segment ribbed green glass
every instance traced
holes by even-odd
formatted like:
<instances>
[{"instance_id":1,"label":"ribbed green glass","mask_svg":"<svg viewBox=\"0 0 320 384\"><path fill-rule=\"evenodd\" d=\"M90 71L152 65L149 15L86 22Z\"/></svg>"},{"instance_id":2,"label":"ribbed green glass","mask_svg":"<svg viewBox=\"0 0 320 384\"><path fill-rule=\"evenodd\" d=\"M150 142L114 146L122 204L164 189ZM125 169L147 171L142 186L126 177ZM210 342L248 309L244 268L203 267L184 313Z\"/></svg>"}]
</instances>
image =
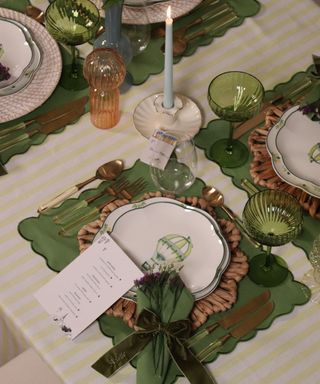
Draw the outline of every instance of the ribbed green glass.
<instances>
[{"instance_id":1,"label":"ribbed green glass","mask_svg":"<svg viewBox=\"0 0 320 384\"><path fill-rule=\"evenodd\" d=\"M231 122L240 122L249 119L259 112L264 95L264 88L260 81L255 77L248 73L237 71L231 71L220 74L211 81L208 90L208 101L212 110L221 118Z\"/></svg>"},{"instance_id":2,"label":"ribbed green glass","mask_svg":"<svg viewBox=\"0 0 320 384\"><path fill-rule=\"evenodd\" d=\"M243 221L247 230L254 239L267 247L265 252L254 257L250 262L249 276L251 280L260 285L268 287L276 286L282 283L286 278L288 274L288 270L285 262L281 257L271 254L271 247L285 244L293 240L302 231L303 217L302 209L295 197L283 191L269 190L264 190L251 196L244 208L243 213Z\"/></svg>"},{"instance_id":3,"label":"ribbed green glass","mask_svg":"<svg viewBox=\"0 0 320 384\"><path fill-rule=\"evenodd\" d=\"M95 5L89 0L54 0L48 7L45 14L45 23L47 29L54 39L61 43L71 46L72 60L71 65L64 65L61 80L61 84L64 88L76 90L85 88L87 84L82 74L82 66L80 62L76 61L75 46L82 44L95 37L100 24L100 18L99 11Z\"/></svg>"},{"instance_id":4,"label":"ribbed green glass","mask_svg":"<svg viewBox=\"0 0 320 384\"><path fill-rule=\"evenodd\" d=\"M216 115L222 119L230 121L230 126L229 137L221 139L213 143L209 151L209 157L223 167L227 167L231 168L241 166L247 161L249 153L247 147L239 141L233 139L233 124L236 122L242 122L252 117L259 112L264 96L264 88L260 81L255 77L250 74L239 71L231 71L220 74L211 81L208 90L208 101L211 108Z\"/></svg>"},{"instance_id":5,"label":"ribbed green glass","mask_svg":"<svg viewBox=\"0 0 320 384\"><path fill-rule=\"evenodd\" d=\"M295 197L286 192L274 190L266 190L257 193L250 197L244 208L243 215L243 221L245 226L252 236L262 244L269 246L279 246L287 243L294 239L301 231L303 222L302 209Z\"/></svg>"}]
</instances>

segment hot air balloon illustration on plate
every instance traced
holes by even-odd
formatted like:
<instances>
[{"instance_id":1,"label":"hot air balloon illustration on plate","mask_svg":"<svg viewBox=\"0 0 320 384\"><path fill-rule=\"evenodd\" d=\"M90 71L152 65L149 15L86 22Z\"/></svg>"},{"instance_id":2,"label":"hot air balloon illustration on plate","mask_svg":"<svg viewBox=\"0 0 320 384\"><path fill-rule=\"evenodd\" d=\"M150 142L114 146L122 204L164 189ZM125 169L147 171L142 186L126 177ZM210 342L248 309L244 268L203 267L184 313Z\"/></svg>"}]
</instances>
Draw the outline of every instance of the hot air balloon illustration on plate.
<instances>
[{"instance_id":1,"label":"hot air balloon illustration on plate","mask_svg":"<svg viewBox=\"0 0 320 384\"><path fill-rule=\"evenodd\" d=\"M313 145L309 152L308 153L308 157L309 155L310 162L315 162L319 164L320 164L320 143L316 143L318 144Z\"/></svg>"},{"instance_id":2,"label":"hot air balloon illustration on plate","mask_svg":"<svg viewBox=\"0 0 320 384\"><path fill-rule=\"evenodd\" d=\"M107 231L113 239L136 265L146 273L165 269L167 266L179 271L180 277L197 300L209 294L218 284L220 279L230 260L230 251L227 243L216 220L208 213L199 208L187 205L177 200L163 197L155 197L139 202L124 205L114 210L108 215L102 228L93 240L97 242L101 235ZM135 288L133 287L123 296L129 299L135 300Z\"/></svg>"},{"instance_id":3,"label":"hot air balloon illustration on plate","mask_svg":"<svg viewBox=\"0 0 320 384\"><path fill-rule=\"evenodd\" d=\"M154 270L156 266L171 265L178 265L180 264L182 268L182 262L189 256L191 252L193 247L190 236L186 237L181 235L175 234L168 234L158 240L156 249L154 255L147 261L142 264L142 268L145 270Z\"/></svg>"}]
</instances>

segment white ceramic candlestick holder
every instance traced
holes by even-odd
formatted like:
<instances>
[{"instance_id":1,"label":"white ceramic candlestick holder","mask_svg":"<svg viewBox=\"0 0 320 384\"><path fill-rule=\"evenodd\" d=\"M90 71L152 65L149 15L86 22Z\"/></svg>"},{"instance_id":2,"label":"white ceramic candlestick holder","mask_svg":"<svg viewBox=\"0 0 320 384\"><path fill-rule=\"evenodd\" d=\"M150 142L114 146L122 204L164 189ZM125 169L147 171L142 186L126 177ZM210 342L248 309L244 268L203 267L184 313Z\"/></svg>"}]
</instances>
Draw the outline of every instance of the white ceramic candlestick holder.
<instances>
[{"instance_id":1,"label":"white ceramic candlestick holder","mask_svg":"<svg viewBox=\"0 0 320 384\"><path fill-rule=\"evenodd\" d=\"M163 103L164 93L157 93L146 98L139 103L134 112L133 117L134 124L137 130L146 138L150 138L155 130L159 129L173 133L180 138L190 138L194 137L201 127L202 119L200 110L196 104L189 98L181 94L174 94L174 106L169 109L163 108Z\"/></svg>"}]
</instances>

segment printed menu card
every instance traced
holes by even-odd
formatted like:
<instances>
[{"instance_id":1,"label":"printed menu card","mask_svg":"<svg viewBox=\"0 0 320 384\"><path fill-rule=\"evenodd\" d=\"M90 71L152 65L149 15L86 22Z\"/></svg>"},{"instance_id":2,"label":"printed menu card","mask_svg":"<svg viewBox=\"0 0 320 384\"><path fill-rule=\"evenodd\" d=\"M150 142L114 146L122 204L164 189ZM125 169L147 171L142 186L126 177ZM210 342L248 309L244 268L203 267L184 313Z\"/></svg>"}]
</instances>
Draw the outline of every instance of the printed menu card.
<instances>
[{"instance_id":1,"label":"printed menu card","mask_svg":"<svg viewBox=\"0 0 320 384\"><path fill-rule=\"evenodd\" d=\"M47 312L51 315L53 320L69 338L73 339L78 335L103 313L109 307L132 287L134 280L142 278L143 274L140 270L134 263L114 241L108 234L104 234L50 281L38 290L34 295Z\"/></svg>"}]
</instances>

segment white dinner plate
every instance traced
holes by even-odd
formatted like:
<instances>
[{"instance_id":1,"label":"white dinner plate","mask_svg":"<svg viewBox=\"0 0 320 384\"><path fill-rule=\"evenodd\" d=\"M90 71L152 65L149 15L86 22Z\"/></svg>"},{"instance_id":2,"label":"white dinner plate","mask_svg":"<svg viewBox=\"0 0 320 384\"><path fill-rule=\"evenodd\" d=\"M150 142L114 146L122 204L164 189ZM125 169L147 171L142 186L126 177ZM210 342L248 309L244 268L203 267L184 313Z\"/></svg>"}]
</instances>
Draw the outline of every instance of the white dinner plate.
<instances>
[{"instance_id":1,"label":"white dinner plate","mask_svg":"<svg viewBox=\"0 0 320 384\"><path fill-rule=\"evenodd\" d=\"M23 32L25 38L24 39L25 43L30 47L32 53L30 62L27 65L14 80L15 81L10 81L12 77L6 82L0 82L0 84L7 83L0 87L0 96L6 96L20 91L31 82L42 61L42 57L41 52L37 44L36 44L27 28L17 21L0 17L0 26L4 22L13 26L17 28ZM11 68L9 63L8 65L10 69Z\"/></svg>"},{"instance_id":2,"label":"white dinner plate","mask_svg":"<svg viewBox=\"0 0 320 384\"><path fill-rule=\"evenodd\" d=\"M30 44L21 28L8 20L0 19L0 26L1 34L0 43L2 52L0 56L0 61L2 65L9 68L10 78L7 80L0 81L0 89L8 86L17 81L23 72L29 65L33 57L33 53Z\"/></svg>"},{"instance_id":3,"label":"white dinner plate","mask_svg":"<svg viewBox=\"0 0 320 384\"><path fill-rule=\"evenodd\" d=\"M295 186L316 197L320 198L320 122L311 120L308 116L303 114L299 107L295 106L286 111L278 122L270 130L267 137L267 148L271 156L273 166L275 171L279 177L289 184Z\"/></svg>"},{"instance_id":4,"label":"white dinner plate","mask_svg":"<svg viewBox=\"0 0 320 384\"><path fill-rule=\"evenodd\" d=\"M110 213L94 241L107 231L110 235L127 254L142 270L147 271L154 265L156 266L175 263L182 268L179 274L187 287L193 294L196 300L203 298L212 292L218 285L222 274L230 262L230 251L217 222L206 212L198 208L189 206L172 199L164 198L152 198L141 202L125 205ZM134 299L134 288L125 297Z\"/></svg>"},{"instance_id":5,"label":"white dinner plate","mask_svg":"<svg viewBox=\"0 0 320 384\"><path fill-rule=\"evenodd\" d=\"M42 59L41 64L28 85L18 92L7 96L1 96L0 109L0 123L11 121L27 114L43 104L50 96L55 89L60 79L62 67L62 61L60 51L58 45L45 28L41 24L21 13L5 8L0 8L0 17L17 21L26 27L39 48L42 55Z\"/></svg>"}]
</instances>

